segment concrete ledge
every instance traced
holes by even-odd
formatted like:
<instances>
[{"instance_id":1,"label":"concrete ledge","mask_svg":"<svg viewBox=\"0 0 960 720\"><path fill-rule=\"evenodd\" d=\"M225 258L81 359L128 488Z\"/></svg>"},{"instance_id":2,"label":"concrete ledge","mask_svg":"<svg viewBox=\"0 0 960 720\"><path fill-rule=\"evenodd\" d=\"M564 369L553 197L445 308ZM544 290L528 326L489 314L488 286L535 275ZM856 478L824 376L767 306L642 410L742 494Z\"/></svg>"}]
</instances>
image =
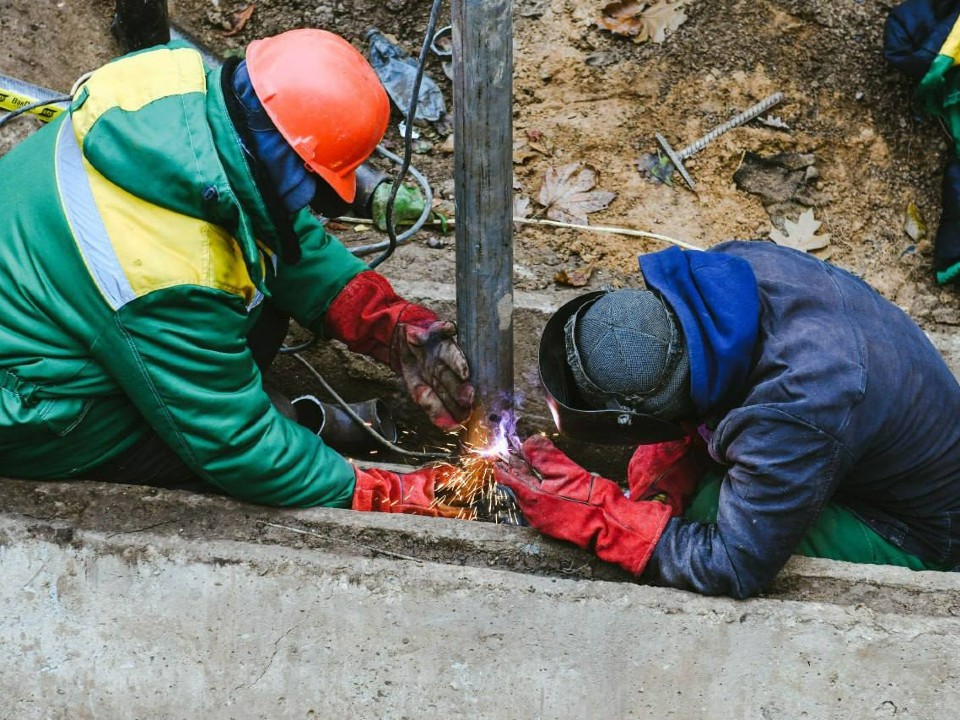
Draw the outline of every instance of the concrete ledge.
<instances>
[{"instance_id":1,"label":"concrete ledge","mask_svg":"<svg viewBox=\"0 0 960 720\"><path fill-rule=\"evenodd\" d=\"M639 585L568 545L546 541L529 529L331 510L278 511L210 497L136 487L3 481L0 521L0 574L4 579L0 626L0 719L148 717L152 718L457 717L500 718L752 717L779 718L941 717L959 702L960 576L794 558L768 596L743 602Z\"/></svg>"}]
</instances>

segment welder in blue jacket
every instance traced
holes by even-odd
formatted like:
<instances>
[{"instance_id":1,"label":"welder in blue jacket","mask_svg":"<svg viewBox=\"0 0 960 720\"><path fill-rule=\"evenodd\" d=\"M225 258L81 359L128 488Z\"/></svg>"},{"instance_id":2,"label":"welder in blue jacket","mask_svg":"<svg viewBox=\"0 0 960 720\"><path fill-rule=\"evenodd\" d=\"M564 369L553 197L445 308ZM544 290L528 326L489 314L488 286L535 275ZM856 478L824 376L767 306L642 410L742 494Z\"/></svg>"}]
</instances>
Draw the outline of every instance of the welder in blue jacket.
<instances>
[{"instance_id":1,"label":"welder in blue jacket","mask_svg":"<svg viewBox=\"0 0 960 720\"><path fill-rule=\"evenodd\" d=\"M706 252L672 249L640 257L646 289L590 293L564 305L548 322L540 346L541 375L558 427L567 434L586 440L641 443L628 468L629 493L578 466L541 435L526 440L523 460L500 464L497 479L515 492L527 521L542 532L594 550L597 556L654 582L704 593L746 597L764 590L792 554L938 570L960 568L960 385L931 342L908 316L858 278L809 255L764 242L724 242ZM693 504L688 502L708 467Z\"/></svg>"}]
</instances>

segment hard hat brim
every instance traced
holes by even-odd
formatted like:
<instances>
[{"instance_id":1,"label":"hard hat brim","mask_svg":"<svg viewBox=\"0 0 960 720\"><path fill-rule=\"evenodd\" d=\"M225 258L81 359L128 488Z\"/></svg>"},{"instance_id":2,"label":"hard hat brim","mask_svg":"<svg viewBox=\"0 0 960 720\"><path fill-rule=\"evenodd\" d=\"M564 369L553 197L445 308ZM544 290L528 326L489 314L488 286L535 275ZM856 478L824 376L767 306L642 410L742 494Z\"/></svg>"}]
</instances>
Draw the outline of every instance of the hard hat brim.
<instances>
[{"instance_id":1,"label":"hard hat brim","mask_svg":"<svg viewBox=\"0 0 960 720\"><path fill-rule=\"evenodd\" d=\"M355 171L351 171L343 175L339 175L321 166L308 162L307 167L323 179L337 194L341 198L348 203L352 203L356 195L356 175Z\"/></svg>"}]
</instances>

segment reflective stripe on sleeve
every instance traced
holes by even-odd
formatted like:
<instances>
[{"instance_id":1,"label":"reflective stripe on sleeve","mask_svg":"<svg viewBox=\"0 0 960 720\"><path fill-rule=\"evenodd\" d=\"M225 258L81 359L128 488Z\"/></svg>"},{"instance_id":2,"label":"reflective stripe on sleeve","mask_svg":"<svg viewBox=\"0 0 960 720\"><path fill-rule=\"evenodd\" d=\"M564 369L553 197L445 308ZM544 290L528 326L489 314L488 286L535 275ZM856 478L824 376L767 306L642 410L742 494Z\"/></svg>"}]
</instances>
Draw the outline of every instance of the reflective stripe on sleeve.
<instances>
[{"instance_id":1,"label":"reflective stripe on sleeve","mask_svg":"<svg viewBox=\"0 0 960 720\"><path fill-rule=\"evenodd\" d=\"M65 215L86 266L105 299L112 309L117 310L136 297L117 257L94 199L89 180L84 168L81 149L76 140L70 118L61 124L57 141L56 162L57 185Z\"/></svg>"}]
</instances>

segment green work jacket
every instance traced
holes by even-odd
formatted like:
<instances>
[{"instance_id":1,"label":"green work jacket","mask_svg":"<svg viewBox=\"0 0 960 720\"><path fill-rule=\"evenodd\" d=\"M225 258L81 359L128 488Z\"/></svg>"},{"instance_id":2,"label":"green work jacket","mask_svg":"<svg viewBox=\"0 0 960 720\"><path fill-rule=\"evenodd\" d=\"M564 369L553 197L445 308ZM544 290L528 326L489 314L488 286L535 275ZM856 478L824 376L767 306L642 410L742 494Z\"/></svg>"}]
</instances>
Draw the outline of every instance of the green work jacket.
<instances>
[{"instance_id":1,"label":"green work jacket","mask_svg":"<svg viewBox=\"0 0 960 720\"><path fill-rule=\"evenodd\" d=\"M355 481L352 466L307 430L282 416L269 401L245 338L265 295L305 327L321 332L323 315L342 286L364 268L306 209L292 220L304 253L301 263L286 266L274 254L278 233L254 180L224 100L219 69L207 71L196 51L176 43L119 58L94 72L76 93L69 111L0 158L0 389L0 476L34 479L72 478L122 453L153 428L199 476L237 498L275 506L349 506Z\"/></svg>"}]
</instances>

